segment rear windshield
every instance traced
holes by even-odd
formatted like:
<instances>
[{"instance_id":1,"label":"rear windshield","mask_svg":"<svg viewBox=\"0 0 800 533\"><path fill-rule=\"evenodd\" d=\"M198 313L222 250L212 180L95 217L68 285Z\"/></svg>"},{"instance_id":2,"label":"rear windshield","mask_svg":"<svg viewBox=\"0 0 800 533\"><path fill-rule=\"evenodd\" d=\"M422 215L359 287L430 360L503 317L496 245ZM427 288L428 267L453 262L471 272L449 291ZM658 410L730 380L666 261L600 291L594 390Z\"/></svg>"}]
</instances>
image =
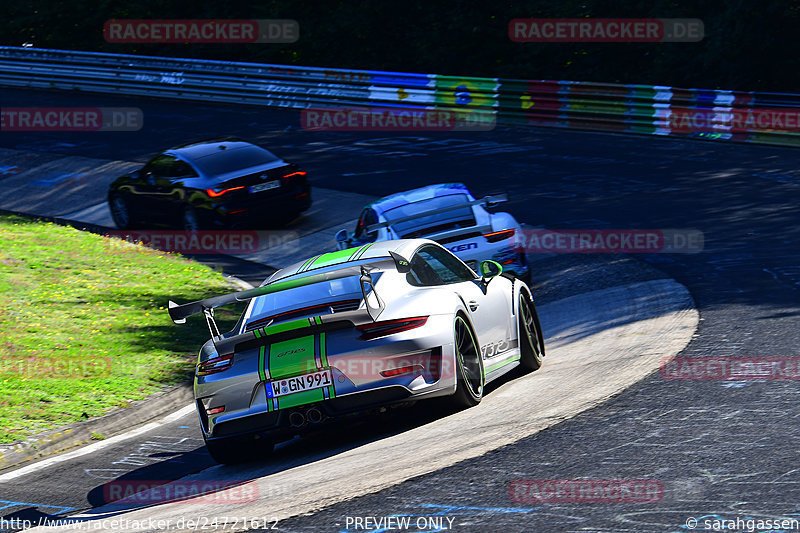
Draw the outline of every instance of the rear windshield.
<instances>
[{"instance_id":1,"label":"rear windshield","mask_svg":"<svg viewBox=\"0 0 800 533\"><path fill-rule=\"evenodd\" d=\"M198 158L192 161L207 176L212 177L230 172L238 171L252 167L272 163L279 160L277 156L265 149L255 146L246 146L244 147L224 150L220 150L212 154Z\"/></svg>"},{"instance_id":2,"label":"rear windshield","mask_svg":"<svg viewBox=\"0 0 800 533\"><path fill-rule=\"evenodd\" d=\"M282 291L258 297L254 300L248 323L277 314L315 305L323 302L339 300L362 299L359 276L349 277L321 282ZM379 274L373 276L377 282Z\"/></svg>"},{"instance_id":3,"label":"rear windshield","mask_svg":"<svg viewBox=\"0 0 800 533\"><path fill-rule=\"evenodd\" d=\"M419 216L412 220L396 223L391 221L447 207L465 204L470 200L465 194L454 194L419 201L404 205L385 211L383 215L398 235L402 238L413 238L422 236L429 233L474 226L476 223L471 206L465 206L446 211L438 214Z\"/></svg>"}]
</instances>

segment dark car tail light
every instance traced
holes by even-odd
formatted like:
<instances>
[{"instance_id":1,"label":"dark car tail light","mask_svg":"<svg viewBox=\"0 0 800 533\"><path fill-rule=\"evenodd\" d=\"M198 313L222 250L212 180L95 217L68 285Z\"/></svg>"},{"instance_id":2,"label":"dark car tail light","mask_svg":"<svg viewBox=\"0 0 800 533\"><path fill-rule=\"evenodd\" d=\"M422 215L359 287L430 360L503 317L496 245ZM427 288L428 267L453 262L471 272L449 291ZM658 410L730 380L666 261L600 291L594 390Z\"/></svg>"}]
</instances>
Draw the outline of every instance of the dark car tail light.
<instances>
[{"instance_id":1,"label":"dark car tail light","mask_svg":"<svg viewBox=\"0 0 800 533\"><path fill-rule=\"evenodd\" d=\"M198 364L196 372L198 376L207 375L221 372L231 368L233 361L233 354L213 358Z\"/></svg>"},{"instance_id":2,"label":"dark car tail light","mask_svg":"<svg viewBox=\"0 0 800 533\"><path fill-rule=\"evenodd\" d=\"M377 322L356 327L361 333L360 340L369 340L405 331L423 326L429 317L426 316L422 317L417 317Z\"/></svg>"},{"instance_id":3,"label":"dark car tail light","mask_svg":"<svg viewBox=\"0 0 800 533\"><path fill-rule=\"evenodd\" d=\"M239 186L217 191L210 189L206 189L206 193L212 198L221 196L231 191L243 189L246 188L243 186Z\"/></svg>"},{"instance_id":4,"label":"dark car tail light","mask_svg":"<svg viewBox=\"0 0 800 533\"><path fill-rule=\"evenodd\" d=\"M508 230L503 230L495 232L489 233L482 235L491 243L498 242L505 239L513 237L515 234L515 229L510 229Z\"/></svg>"},{"instance_id":5,"label":"dark car tail light","mask_svg":"<svg viewBox=\"0 0 800 533\"><path fill-rule=\"evenodd\" d=\"M304 176L308 173L304 171L298 171L288 174L284 175L283 178L289 178L295 176Z\"/></svg>"}]
</instances>

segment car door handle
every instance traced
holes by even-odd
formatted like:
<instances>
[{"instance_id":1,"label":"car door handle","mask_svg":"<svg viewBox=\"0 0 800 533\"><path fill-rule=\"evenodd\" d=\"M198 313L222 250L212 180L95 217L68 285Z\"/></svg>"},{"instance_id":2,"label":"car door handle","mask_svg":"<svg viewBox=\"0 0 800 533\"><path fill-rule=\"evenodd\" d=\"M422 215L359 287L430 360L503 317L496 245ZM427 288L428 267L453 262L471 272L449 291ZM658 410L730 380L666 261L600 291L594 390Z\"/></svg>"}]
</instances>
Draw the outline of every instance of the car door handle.
<instances>
[{"instance_id":1,"label":"car door handle","mask_svg":"<svg viewBox=\"0 0 800 533\"><path fill-rule=\"evenodd\" d=\"M470 311L474 312L475 311L478 309L479 305L476 301L472 300L468 303L470 310Z\"/></svg>"}]
</instances>

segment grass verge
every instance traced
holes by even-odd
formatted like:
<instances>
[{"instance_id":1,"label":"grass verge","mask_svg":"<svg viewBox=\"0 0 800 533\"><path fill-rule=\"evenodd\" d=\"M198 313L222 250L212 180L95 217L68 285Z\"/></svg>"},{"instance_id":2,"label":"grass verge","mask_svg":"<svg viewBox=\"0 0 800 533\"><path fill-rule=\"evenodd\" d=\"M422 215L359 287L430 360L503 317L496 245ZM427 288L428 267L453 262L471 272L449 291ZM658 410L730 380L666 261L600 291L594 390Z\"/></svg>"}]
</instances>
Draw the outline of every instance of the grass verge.
<instances>
[{"instance_id":1,"label":"grass verge","mask_svg":"<svg viewBox=\"0 0 800 533\"><path fill-rule=\"evenodd\" d=\"M186 381L191 377L198 349L209 336L204 321L193 316L182 326L173 325L166 311L168 298L182 303L233 290L221 275L207 267L181 257L75 229L14 216L0 215L0 443L9 443L55 427L96 416L117 407L124 407L166 386ZM232 326L241 308L216 313L220 325Z\"/></svg>"}]
</instances>

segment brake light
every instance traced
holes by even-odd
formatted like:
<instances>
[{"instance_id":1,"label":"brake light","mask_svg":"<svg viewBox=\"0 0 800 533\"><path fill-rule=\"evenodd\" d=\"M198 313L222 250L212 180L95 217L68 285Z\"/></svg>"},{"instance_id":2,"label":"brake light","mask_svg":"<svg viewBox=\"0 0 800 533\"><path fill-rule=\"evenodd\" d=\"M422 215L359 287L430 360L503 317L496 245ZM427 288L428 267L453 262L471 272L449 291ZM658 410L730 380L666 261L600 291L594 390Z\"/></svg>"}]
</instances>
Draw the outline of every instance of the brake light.
<instances>
[{"instance_id":1,"label":"brake light","mask_svg":"<svg viewBox=\"0 0 800 533\"><path fill-rule=\"evenodd\" d=\"M198 376L213 374L227 370L232 367L233 359L233 354L210 359L202 363L198 364L196 372Z\"/></svg>"},{"instance_id":2,"label":"brake light","mask_svg":"<svg viewBox=\"0 0 800 533\"><path fill-rule=\"evenodd\" d=\"M379 373L384 377L391 377L411 373L419 369L423 369L422 365L410 365L406 366L382 371Z\"/></svg>"},{"instance_id":3,"label":"brake light","mask_svg":"<svg viewBox=\"0 0 800 533\"><path fill-rule=\"evenodd\" d=\"M510 229L508 230L503 230L495 232L484 234L483 236L491 243L500 241L509 238L513 237L515 234L515 229Z\"/></svg>"},{"instance_id":4,"label":"brake light","mask_svg":"<svg viewBox=\"0 0 800 533\"><path fill-rule=\"evenodd\" d=\"M423 326L429 317L425 316L423 317L417 317L377 322L369 324L366 324L356 327L361 333L360 340L369 340L405 331Z\"/></svg>"},{"instance_id":5,"label":"brake light","mask_svg":"<svg viewBox=\"0 0 800 533\"><path fill-rule=\"evenodd\" d=\"M294 176L304 176L308 173L304 171L299 171L297 172L296 172L284 175L283 178L288 178Z\"/></svg>"},{"instance_id":6,"label":"brake light","mask_svg":"<svg viewBox=\"0 0 800 533\"><path fill-rule=\"evenodd\" d=\"M212 189L206 189L206 193L211 197L218 197L223 195L231 191L243 189L246 188L243 186L239 186L230 188L217 192Z\"/></svg>"},{"instance_id":7,"label":"brake light","mask_svg":"<svg viewBox=\"0 0 800 533\"><path fill-rule=\"evenodd\" d=\"M219 406L221 407L211 408L207 410L207 415L212 415L220 413L225 411L225 406Z\"/></svg>"}]
</instances>

